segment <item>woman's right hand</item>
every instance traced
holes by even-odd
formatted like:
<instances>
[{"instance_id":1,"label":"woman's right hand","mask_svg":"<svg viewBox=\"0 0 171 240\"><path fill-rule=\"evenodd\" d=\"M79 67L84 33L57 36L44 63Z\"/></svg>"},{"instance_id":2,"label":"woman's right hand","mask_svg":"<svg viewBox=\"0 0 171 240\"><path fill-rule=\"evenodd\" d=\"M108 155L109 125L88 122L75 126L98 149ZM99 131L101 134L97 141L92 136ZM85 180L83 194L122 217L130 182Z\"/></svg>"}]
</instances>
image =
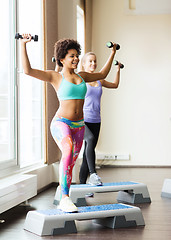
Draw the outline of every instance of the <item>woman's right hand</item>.
<instances>
[{"instance_id":1,"label":"woman's right hand","mask_svg":"<svg viewBox=\"0 0 171 240\"><path fill-rule=\"evenodd\" d=\"M114 53L116 53L116 51L117 43L111 42L113 43L113 47L111 48Z\"/></svg>"},{"instance_id":2,"label":"woman's right hand","mask_svg":"<svg viewBox=\"0 0 171 240\"><path fill-rule=\"evenodd\" d=\"M22 37L24 37L19 40L22 41L24 43L30 42L31 40L31 34L22 34Z\"/></svg>"}]
</instances>

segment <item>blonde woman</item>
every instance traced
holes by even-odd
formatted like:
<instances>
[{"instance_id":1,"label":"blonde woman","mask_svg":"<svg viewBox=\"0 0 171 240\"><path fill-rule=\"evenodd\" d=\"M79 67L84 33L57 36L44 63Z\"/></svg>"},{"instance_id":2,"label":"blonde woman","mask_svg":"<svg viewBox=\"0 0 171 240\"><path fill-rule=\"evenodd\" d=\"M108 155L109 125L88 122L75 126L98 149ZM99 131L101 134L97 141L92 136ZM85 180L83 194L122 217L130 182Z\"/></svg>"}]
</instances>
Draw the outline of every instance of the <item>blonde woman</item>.
<instances>
[{"instance_id":1,"label":"blonde woman","mask_svg":"<svg viewBox=\"0 0 171 240\"><path fill-rule=\"evenodd\" d=\"M102 92L102 87L114 89L118 88L119 83L120 79L120 67L123 65L120 63L118 63L116 75L113 82L106 81L104 79L92 82L87 83L87 92L85 98L84 107L83 107L85 127L85 133L84 138L85 142L83 156L83 161L81 167L79 176L81 184L85 184L90 173L89 184L100 186L98 185L102 185L101 178L97 175L95 165L95 149L98 139L100 130L101 122L101 107L100 107ZM97 67L97 60L96 55L92 52L88 52L83 56L81 64L81 68L85 71L92 74L94 73Z\"/></svg>"}]
</instances>

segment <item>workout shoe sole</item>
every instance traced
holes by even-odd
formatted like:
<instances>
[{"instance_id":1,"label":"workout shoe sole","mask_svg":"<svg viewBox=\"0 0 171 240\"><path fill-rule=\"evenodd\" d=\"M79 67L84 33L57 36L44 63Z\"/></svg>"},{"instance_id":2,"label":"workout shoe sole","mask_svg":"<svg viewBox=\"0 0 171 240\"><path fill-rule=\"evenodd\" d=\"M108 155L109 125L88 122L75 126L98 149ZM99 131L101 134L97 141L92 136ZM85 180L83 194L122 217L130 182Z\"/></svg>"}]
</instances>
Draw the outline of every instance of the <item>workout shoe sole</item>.
<instances>
[{"instance_id":1,"label":"workout shoe sole","mask_svg":"<svg viewBox=\"0 0 171 240\"><path fill-rule=\"evenodd\" d=\"M102 183L95 183L97 184L89 182L90 185L101 186L104 184Z\"/></svg>"},{"instance_id":2,"label":"workout shoe sole","mask_svg":"<svg viewBox=\"0 0 171 240\"><path fill-rule=\"evenodd\" d=\"M94 193L88 193L84 196L87 198L93 198L94 197Z\"/></svg>"},{"instance_id":3,"label":"workout shoe sole","mask_svg":"<svg viewBox=\"0 0 171 240\"><path fill-rule=\"evenodd\" d=\"M71 213L74 212L78 212L78 209L75 205L71 200L69 197L66 197L62 199L61 200L58 206L57 205L57 209L59 209L65 212Z\"/></svg>"}]
</instances>

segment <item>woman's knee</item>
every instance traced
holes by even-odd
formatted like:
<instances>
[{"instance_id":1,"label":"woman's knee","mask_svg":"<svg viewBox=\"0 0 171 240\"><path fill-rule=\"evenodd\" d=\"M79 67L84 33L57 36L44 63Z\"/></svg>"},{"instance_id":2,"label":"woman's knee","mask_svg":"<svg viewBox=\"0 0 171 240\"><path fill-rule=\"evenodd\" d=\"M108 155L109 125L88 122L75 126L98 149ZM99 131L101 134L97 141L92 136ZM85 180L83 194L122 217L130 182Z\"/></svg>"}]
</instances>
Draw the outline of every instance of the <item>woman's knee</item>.
<instances>
[{"instance_id":1,"label":"woman's knee","mask_svg":"<svg viewBox=\"0 0 171 240\"><path fill-rule=\"evenodd\" d=\"M89 135L91 136L88 136L85 140L87 144L87 148L88 147L92 146L93 148L96 144L96 140L93 135Z\"/></svg>"}]
</instances>

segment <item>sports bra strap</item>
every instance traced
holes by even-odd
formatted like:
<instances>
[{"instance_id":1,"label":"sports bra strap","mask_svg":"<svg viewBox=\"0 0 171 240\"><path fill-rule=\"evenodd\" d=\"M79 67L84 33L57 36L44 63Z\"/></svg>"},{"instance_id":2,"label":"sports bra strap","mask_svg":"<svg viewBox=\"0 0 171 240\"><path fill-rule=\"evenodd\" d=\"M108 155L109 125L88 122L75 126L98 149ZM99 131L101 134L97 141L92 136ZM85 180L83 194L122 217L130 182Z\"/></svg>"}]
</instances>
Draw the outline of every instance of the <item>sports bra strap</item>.
<instances>
[{"instance_id":1,"label":"sports bra strap","mask_svg":"<svg viewBox=\"0 0 171 240\"><path fill-rule=\"evenodd\" d=\"M85 82L83 78L77 73L75 74L77 75L81 78L83 82ZM61 71L62 78L65 79L63 73Z\"/></svg>"},{"instance_id":2,"label":"sports bra strap","mask_svg":"<svg viewBox=\"0 0 171 240\"><path fill-rule=\"evenodd\" d=\"M83 78L77 73L76 73L83 81L84 82L85 82Z\"/></svg>"},{"instance_id":3,"label":"sports bra strap","mask_svg":"<svg viewBox=\"0 0 171 240\"><path fill-rule=\"evenodd\" d=\"M62 72L61 73L63 80L64 78L64 76Z\"/></svg>"}]
</instances>

